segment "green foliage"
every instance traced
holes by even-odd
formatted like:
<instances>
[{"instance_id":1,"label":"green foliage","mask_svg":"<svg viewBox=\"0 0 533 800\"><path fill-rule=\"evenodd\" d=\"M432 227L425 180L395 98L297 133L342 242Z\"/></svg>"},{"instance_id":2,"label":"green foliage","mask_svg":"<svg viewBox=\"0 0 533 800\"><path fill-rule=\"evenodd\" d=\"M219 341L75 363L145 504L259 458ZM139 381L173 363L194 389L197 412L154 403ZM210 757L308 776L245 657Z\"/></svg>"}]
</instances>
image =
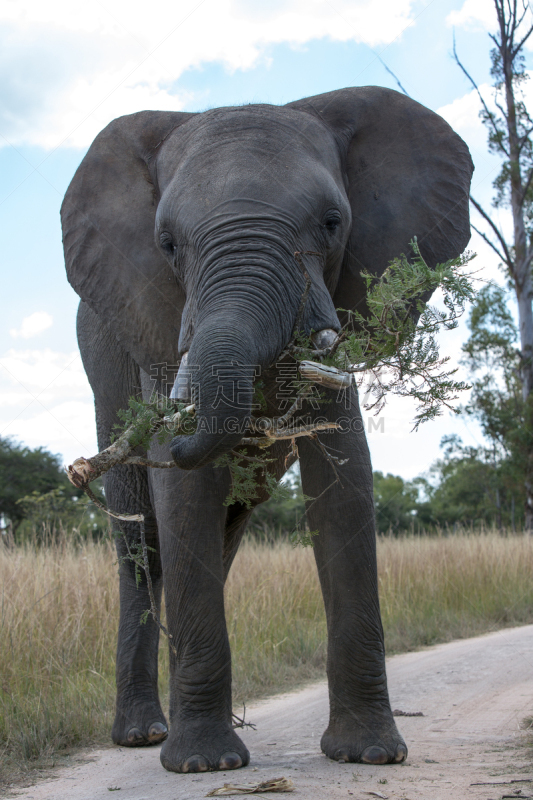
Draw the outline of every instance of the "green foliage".
<instances>
[{"instance_id":1,"label":"green foliage","mask_svg":"<svg viewBox=\"0 0 533 800\"><path fill-rule=\"evenodd\" d=\"M367 314L339 309L340 313L348 316L349 321L343 333L344 339L334 353L323 358L324 363L348 372L374 374L371 389L373 400L366 408L378 411L382 408L389 393L414 398L419 406L414 421L414 429L441 414L444 406L453 410L450 404L457 397L457 393L470 387L452 377L458 370L444 368L449 359L440 357L436 336L442 328L449 330L456 327L468 301L473 300L474 294L470 277L463 270L473 257L470 253L430 269L421 254L416 238L410 243L414 254L409 258L403 254L393 260L379 279L367 273L362 273L367 292ZM425 299L437 288L442 289L444 310L426 304ZM313 347L302 338L297 356L301 361L313 357Z\"/></svg>"},{"instance_id":2,"label":"green foliage","mask_svg":"<svg viewBox=\"0 0 533 800\"><path fill-rule=\"evenodd\" d=\"M444 437L442 441L443 455L432 466L427 476L417 479L407 486L416 491L416 496L409 492L410 501L405 497L406 491L399 486L395 498L391 482L389 508L407 503L406 511L415 512L412 516L417 526L427 529L460 525L489 525L521 527L524 517L525 491L523 481L528 451L531 446L531 426L528 415L529 404L523 401L519 372L520 360L516 345L518 336L515 323L508 305L509 296L504 288L489 283L477 295L467 318L471 336L463 346L463 363L471 374L472 390L468 404L458 410L464 415L475 419L481 426L487 444L476 447L465 446L457 435ZM381 505L376 497L376 507ZM398 530L403 528L400 520Z\"/></svg>"},{"instance_id":3,"label":"green foliage","mask_svg":"<svg viewBox=\"0 0 533 800\"><path fill-rule=\"evenodd\" d=\"M114 425L115 435L111 438L114 440L128 429L133 428L128 438L131 447L143 446L141 447L148 448L153 432L154 414L156 411L152 403L147 403L132 396L128 399L128 408L119 410L117 414L120 419L122 424L118 423Z\"/></svg>"},{"instance_id":4,"label":"green foliage","mask_svg":"<svg viewBox=\"0 0 533 800\"><path fill-rule=\"evenodd\" d=\"M533 447L532 400L524 401L520 373L520 354L517 346L518 334L515 322L508 306L508 293L501 286L489 285L481 290L475 300L469 318L470 337L463 347L463 364L469 369L472 376L472 392L468 403L460 412L477 420L488 444L477 448L463 448L450 441L449 453L455 448L454 460L456 472L477 472L479 486L483 486L484 500L479 502L478 516L503 521L522 517L522 506L525 500L523 477L527 472L529 454Z\"/></svg>"},{"instance_id":5,"label":"green foliage","mask_svg":"<svg viewBox=\"0 0 533 800\"><path fill-rule=\"evenodd\" d=\"M508 306L508 294L504 288L495 284L487 284L477 294L470 312L468 324L471 336L462 348L466 356L464 363L473 371L485 368L492 370L503 370L504 379L518 373L519 363L519 354L516 347L518 336L515 322Z\"/></svg>"},{"instance_id":6,"label":"green foliage","mask_svg":"<svg viewBox=\"0 0 533 800\"><path fill-rule=\"evenodd\" d=\"M263 472L260 464L246 461L241 457L232 453L227 453L214 460L214 467L221 468L227 467L230 471L231 479L231 485L230 492L226 498L224 505L228 506L238 503L242 503L248 509L252 508L253 503L258 497L259 484L257 478L256 473L259 469ZM243 450L243 456L247 455Z\"/></svg>"},{"instance_id":7,"label":"green foliage","mask_svg":"<svg viewBox=\"0 0 533 800\"><path fill-rule=\"evenodd\" d=\"M302 491L300 475L296 464L287 473L281 485L283 491L273 493L272 497L264 503L256 507L250 521L248 528L257 538L283 538L288 532L293 531L298 527L305 514L305 498Z\"/></svg>"},{"instance_id":8,"label":"green foliage","mask_svg":"<svg viewBox=\"0 0 533 800\"><path fill-rule=\"evenodd\" d=\"M494 459L490 450L465 446L457 435L443 438L444 457L436 461L429 472L429 480L418 480L427 498L418 508L418 518L421 525L428 527L437 525L441 527L461 525L484 526L520 526L523 516L522 509L523 489L521 484L507 478L505 466Z\"/></svg>"},{"instance_id":9,"label":"green foliage","mask_svg":"<svg viewBox=\"0 0 533 800\"><path fill-rule=\"evenodd\" d=\"M8 438L0 438L0 513L10 520L15 531L29 514L29 506L19 503L21 499L33 493L38 495L56 490L56 502L60 502L59 498L63 496L66 500L76 494L76 490L69 483L61 464L60 458L41 447L33 449L17 444Z\"/></svg>"},{"instance_id":10,"label":"green foliage","mask_svg":"<svg viewBox=\"0 0 533 800\"><path fill-rule=\"evenodd\" d=\"M109 518L91 500L71 494L75 489L69 484L45 493L34 491L17 501L24 514L24 519L17 532L17 540L22 541L45 542L58 536L61 530L71 529L79 536L103 537L109 529ZM92 489L100 500L104 501L102 478L93 483Z\"/></svg>"},{"instance_id":11,"label":"green foliage","mask_svg":"<svg viewBox=\"0 0 533 800\"><path fill-rule=\"evenodd\" d=\"M401 477L390 474L385 475L377 470L373 475L375 516L376 520L376 529L378 533L392 533L397 534L410 531L415 522L418 505L419 492L417 486L412 483L405 481Z\"/></svg>"},{"instance_id":12,"label":"green foliage","mask_svg":"<svg viewBox=\"0 0 533 800\"><path fill-rule=\"evenodd\" d=\"M294 464L287 473L284 481L278 483L272 475L268 475L267 490L271 495L269 500L256 507L248 527L254 538L270 541L274 539L288 539L293 546L314 546L313 538L318 535L318 531L311 532L307 530L305 520L305 503L314 499L303 495L298 464Z\"/></svg>"},{"instance_id":13,"label":"green foliage","mask_svg":"<svg viewBox=\"0 0 533 800\"><path fill-rule=\"evenodd\" d=\"M470 401L464 409L464 413L478 420L496 461L508 459L524 461L528 456L523 446L532 441L528 420L528 404L524 402L520 374L520 354L515 345L518 338L516 326L507 306L507 294L503 288L489 285L480 292L472 309L469 320L470 338L463 347L464 356L463 362L473 376Z\"/></svg>"},{"instance_id":14,"label":"green foliage","mask_svg":"<svg viewBox=\"0 0 533 800\"><path fill-rule=\"evenodd\" d=\"M289 535L289 540L293 547L301 546L304 547L314 547L314 537L319 535L319 530L309 531L305 529L301 529L297 527Z\"/></svg>"},{"instance_id":15,"label":"green foliage","mask_svg":"<svg viewBox=\"0 0 533 800\"><path fill-rule=\"evenodd\" d=\"M276 501L281 500L287 496L287 490L283 483L278 483L273 475L268 472L268 466L273 460L265 455L258 457L248 457L246 447L238 452L233 452L222 455L214 461L214 466L220 468L228 467L231 475L231 487L230 492L223 505L229 506L240 502L249 510L259 498L261 488L265 491Z\"/></svg>"},{"instance_id":16,"label":"green foliage","mask_svg":"<svg viewBox=\"0 0 533 800\"><path fill-rule=\"evenodd\" d=\"M121 422L114 425L113 442L121 435L126 435L130 448L141 447L147 450L155 433L159 443L163 444L178 433L182 435L190 435L196 431L196 421L193 414L186 412L186 405L163 395L157 395L150 402L134 397L129 397L127 409L122 409L117 412ZM180 417L178 424L176 421L178 413Z\"/></svg>"},{"instance_id":17,"label":"green foliage","mask_svg":"<svg viewBox=\"0 0 533 800\"><path fill-rule=\"evenodd\" d=\"M74 527L87 507L87 503L66 493L64 488L52 490L46 493L33 492L17 501L23 511L25 518L38 528L46 524L51 529L61 524L66 527Z\"/></svg>"},{"instance_id":18,"label":"green foliage","mask_svg":"<svg viewBox=\"0 0 533 800\"><path fill-rule=\"evenodd\" d=\"M493 525L519 528L523 524L525 492L522 478L531 442L527 403L523 402L519 373L519 355L516 345L518 336L515 323L508 305L508 294L504 288L490 284L479 291L470 310L468 321L470 336L463 348L463 363L471 374L472 390L468 404L459 410L462 414L476 419L481 426L487 444L477 447L464 446L458 436L444 437L442 441L443 455L431 467L428 474L409 483L395 476L374 475L376 515L378 530L385 532L387 528L395 532L407 531L412 526L428 530L460 525L485 526Z\"/></svg>"}]
</instances>

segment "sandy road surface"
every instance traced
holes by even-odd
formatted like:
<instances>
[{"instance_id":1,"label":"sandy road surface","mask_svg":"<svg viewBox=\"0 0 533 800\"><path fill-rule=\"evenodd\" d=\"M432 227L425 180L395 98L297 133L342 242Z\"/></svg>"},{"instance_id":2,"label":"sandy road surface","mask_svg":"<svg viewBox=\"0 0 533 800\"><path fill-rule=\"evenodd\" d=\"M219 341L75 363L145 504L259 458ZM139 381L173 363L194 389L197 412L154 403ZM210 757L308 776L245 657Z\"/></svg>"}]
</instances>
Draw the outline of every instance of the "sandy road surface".
<instances>
[{"instance_id":1,"label":"sandy road surface","mask_svg":"<svg viewBox=\"0 0 533 800\"><path fill-rule=\"evenodd\" d=\"M473 783L533 777L533 751L521 745L520 721L533 711L533 624L389 658L388 673L393 708L405 711L423 711L424 717L405 717L397 720L410 749L405 765L373 766L334 763L323 756L318 745L327 721L328 708L326 683L316 684L305 689L256 704L246 714L257 726L257 732L246 731L243 737L251 752L250 767L233 772L181 775L166 772L159 763L159 748L137 749L111 748L90 752L90 761L59 771L56 777L16 793L26 800L144 800L195 800L228 781L245 783L283 776L290 777L296 786L294 794L267 794L255 796L319 800L346 798L369 800L376 792L393 800L495 798L520 792L517 797L533 796L533 782L473 787ZM119 787L112 796L108 790Z\"/></svg>"}]
</instances>

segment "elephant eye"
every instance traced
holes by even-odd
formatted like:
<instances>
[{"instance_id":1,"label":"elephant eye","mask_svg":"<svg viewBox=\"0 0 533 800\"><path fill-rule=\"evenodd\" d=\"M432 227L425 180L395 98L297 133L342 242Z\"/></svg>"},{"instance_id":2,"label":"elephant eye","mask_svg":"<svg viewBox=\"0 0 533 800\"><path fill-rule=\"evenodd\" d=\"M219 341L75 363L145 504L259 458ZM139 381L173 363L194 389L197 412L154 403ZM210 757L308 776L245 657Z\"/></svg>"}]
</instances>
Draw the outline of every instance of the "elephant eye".
<instances>
[{"instance_id":1,"label":"elephant eye","mask_svg":"<svg viewBox=\"0 0 533 800\"><path fill-rule=\"evenodd\" d=\"M167 254L172 255L174 251L174 244L171 236L168 232L164 232L160 234L160 246Z\"/></svg>"},{"instance_id":2,"label":"elephant eye","mask_svg":"<svg viewBox=\"0 0 533 800\"><path fill-rule=\"evenodd\" d=\"M341 222L341 218L339 212L329 212L326 217L324 221L324 226L329 232L333 232L337 229Z\"/></svg>"}]
</instances>

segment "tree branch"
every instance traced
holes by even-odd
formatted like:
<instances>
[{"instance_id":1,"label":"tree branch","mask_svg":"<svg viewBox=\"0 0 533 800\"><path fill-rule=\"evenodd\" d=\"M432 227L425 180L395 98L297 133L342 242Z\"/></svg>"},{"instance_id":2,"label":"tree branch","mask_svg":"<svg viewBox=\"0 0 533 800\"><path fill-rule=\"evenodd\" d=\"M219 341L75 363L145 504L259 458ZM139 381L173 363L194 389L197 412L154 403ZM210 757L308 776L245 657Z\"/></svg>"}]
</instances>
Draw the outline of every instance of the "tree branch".
<instances>
[{"instance_id":1,"label":"tree branch","mask_svg":"<svg viewBox=\"0 0 533 800\"><path fill-rule=\"evenodd\" d=\"M514 61L514 59L533 32L533 24L518 45L512 49L511 54ZM519 25L525 17L525 11L518 24Z\"/></svg>"},{"instance_id":2,"label":"tree branch","mask_svg":"<svg viewBox=\"0 0 533 800\"><path fill-rule=\"evenodd\" d=\"M253 430L264 435L258 439L262 438L269 440L276 441L302 437L311 435L317 431L337 429L341 426L337 423L331 422L318 422L293 428L285 428L279 429L272 427L265 430L251 426ZM251 443L248 438L245 443ZM244 438L241 443L245 442Z\"/></svg>"},{"instance_id":3,"label":"tree branch","mask_svg":"<svg viewBox=\"0 0 533 800\"><path fill-rule=\"evenodd\" d=\"M489 110L481 93L475 81L470 75L459 59L456 50L455 36L454 34L453 43L453 53L456 63L468 79L476 91L490 123L496 136L499 138L500 132L494 122L493 115ZM508 158L511 157L504 145L500 143L499 146Z\"/></svg>"},{"instance_id":4,"label":"tree branch","mask_svg":"<svg viewBox=\"0 0 533 800\"><path fill-rule=\"evenodd\" d=\"M387 65L383 60L377 52L375 54L377 58L384 67L389 74L394 78L397 84L401 90L406 96L410 97L409 93L405 89L398 78L395 74Z\"/></svg>"},{"instance_id":5,"label":"tree branch","mask_svg":"<svg viewBox=\"0 0 533 800\"><path fill-rule=\"evenodd\" d=\"M136 456L131 456L127 458L121 463L132 465L143 466L153 468L164 469L168 469L173 468L177 466L176 462L172 461L160 462L162 461L154 461L150 459L145 458Z\"/></svg>"},{"instance_id":6,"label":"tree branch","mask_svg":"<svg viewBox=\"0 0 533 800\"><path fill-rule=\"evenodd\" d=\"M507 244L503 236L488 214L484 210L470 194L470 200L476 209L491 227L499 240L502 246L505 256L502 260L510 266L513 262L513 261L509 252ZM490 241L486 239L493 249L496 249Z\"/></svg>"},{"instance_id":7,"label":"tree branch","mask_svg":"<svg viewBox=\"0 0 533 800\"><path fill-rule=\"evenodd\" d=\"M487 244L491 247L501 260L509 266L503 254L499 250L494 243L490 241L488 237L471 222L471 227L484 239Z\"/></svg>"},{"instance_id":8,"label":"tree branch","mask_svg":"<svg viewBox=\"0 0 533 800\"><path fill-rule=\"evenodd\" d=\"M169 641L169 645L172 650L175 657L177 658L178 654L176 649L172 641L172 636L164 625L162 624L157 611L157 607L154 595L149 565L148 552L145 535L144 516L140 522L140 533L143 561L143 566L145 574L150 603L150 612L155 622L164 635L166 635Z\"/></svg>"}]
</instances>

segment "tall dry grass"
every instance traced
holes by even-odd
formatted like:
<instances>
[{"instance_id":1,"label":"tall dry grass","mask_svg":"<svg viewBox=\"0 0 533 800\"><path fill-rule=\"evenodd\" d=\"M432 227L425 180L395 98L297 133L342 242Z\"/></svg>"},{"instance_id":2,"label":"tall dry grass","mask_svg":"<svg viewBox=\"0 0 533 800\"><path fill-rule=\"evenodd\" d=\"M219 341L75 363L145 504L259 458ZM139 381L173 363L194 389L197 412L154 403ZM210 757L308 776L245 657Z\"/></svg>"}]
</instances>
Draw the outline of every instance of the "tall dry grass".
<instances>
[{"instance_id":1,"label":"tall dry grass","mask_svg":"<svg viewBox=\"0 0 533 800\"><path fill-rule=\"evenodd\" d=\"M16 765L40 764L74 745L108 741L114 707L114 666L118 608L117 564L110 542L77 544L65 540L47 548L0 549L0 768L10 771ZM521 536L501 536L491 533L435 537L381 538L378 543L382 613L388 653L394 653L512 625L533 622L533 538ZM324 675L326 627L312 551L280 543L271 545L246 542L240 550L228 581L226 596L228 628L232 647L235 705ZM166 643L161 648L161 694L166 697L168 687Z\"/></svg>"}]
</instances>

